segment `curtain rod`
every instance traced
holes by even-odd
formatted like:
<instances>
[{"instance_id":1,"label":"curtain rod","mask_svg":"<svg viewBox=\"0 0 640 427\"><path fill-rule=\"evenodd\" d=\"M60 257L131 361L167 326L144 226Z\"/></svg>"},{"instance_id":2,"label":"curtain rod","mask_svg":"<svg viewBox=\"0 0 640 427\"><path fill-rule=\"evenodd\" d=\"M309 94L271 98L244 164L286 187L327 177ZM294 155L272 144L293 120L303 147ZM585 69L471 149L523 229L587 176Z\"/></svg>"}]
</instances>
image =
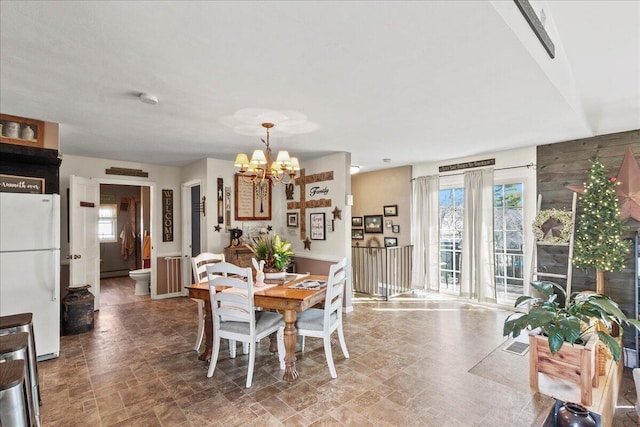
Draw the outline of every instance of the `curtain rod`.
<instances>
[{"instance_id":1,"label":"curtain rod","mask_svg":"<svg viewBox=\"0 0 640 427\"><path fill-rule=\"evenodd\" d=\"M496 168L493 170L504 170L522 168L532 169L536 170L536 164L532 162L524 165L512 166L510 167ZM443 177L455 176L464 175L464 172L458 172L460 173L446 174L441 174L438 176ZM418 178L427 177L425 176L421 176L419 177L410 179L410 181L412 181Z\"/></svg>"}]
</instances>

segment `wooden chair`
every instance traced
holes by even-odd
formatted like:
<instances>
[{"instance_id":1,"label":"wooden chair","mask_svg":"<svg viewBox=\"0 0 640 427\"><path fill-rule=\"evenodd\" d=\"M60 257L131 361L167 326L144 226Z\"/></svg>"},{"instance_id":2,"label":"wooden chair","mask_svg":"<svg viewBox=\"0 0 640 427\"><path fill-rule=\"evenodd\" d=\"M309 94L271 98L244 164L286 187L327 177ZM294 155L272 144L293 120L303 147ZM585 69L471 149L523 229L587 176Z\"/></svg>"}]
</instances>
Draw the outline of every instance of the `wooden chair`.
<instances>
[{"instance_id":1,"label":"wooden chair","mask_svg":"<svg viewBox=\"0 0 640 427\"><path fill-rule=\"evenodd\" d=\"M337 378L337 375L332 355L331 344L331 334L337 330L341 349L346 359L350 357L347 349L343 331L342 318L342 309L347 270L347 261L344 257L340 262L331 265L327 283L327 291L324 305L324 309L319 309L311 308L298 314L296 322L296 327L299 335L303 337L302 342L302 351L304 351L305 341L305 336L323 338L325 354L330 373L332 378Z\"/></svg>"},{"instance_id":2,"label":"wooden chair","mask_svg":"<svg viewBox=\"0 0 640 427\"><path fill-rule=\"evenodd\" d=\"M191 258L192 270L194 278L194 283L208 283L208 280L206 270L206 265L209 264L221 262L225 262L225 258L224 254L218 254L203 252L194 257ZM191 298L197 303L198 313L198 328L196 342L194 348L197 351L202 343L204 336L204 301L202 300Z\"/></svg>"},{"instance_id":3,"label":"wooden chair","mask_svg":"<svg viewBox=\"0 0 640 427\"><path fill-rule=\"evenodd\" d=\"M233 346L232 358L235 352L235 341L240 341L249 344L249 361L246 385L247 389L251 386L255 361L256 343L273 333L277 333L278 354L281 366L284 360L284 337L283 318L282 314L266 311L256 311L254 306L253 287L253 281L251 268L241 268L229 263L225 263L209 264L206 268L209 284L214 333L214 348L207 376L212 377L216 366L220 348L221 338L230 339L230 350ZM228 287L224 291L217 292L215 287Z\"/></svg>"}]
</instances>

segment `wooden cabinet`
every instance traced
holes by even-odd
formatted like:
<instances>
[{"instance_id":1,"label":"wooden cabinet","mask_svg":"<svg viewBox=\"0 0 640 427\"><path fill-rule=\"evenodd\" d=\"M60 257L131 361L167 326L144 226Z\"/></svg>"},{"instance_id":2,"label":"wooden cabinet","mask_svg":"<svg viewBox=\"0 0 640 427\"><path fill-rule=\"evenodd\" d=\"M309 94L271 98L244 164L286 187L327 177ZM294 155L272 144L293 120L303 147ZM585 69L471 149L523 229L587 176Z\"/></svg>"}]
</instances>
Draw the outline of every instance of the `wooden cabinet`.
<instances>
[{"instance_id":1,"label":"wooden cabinet","mask_svg":"<svg viewBox=\"0 0 640 427\"><path fill-rule=\"evenodd\" d=\"M248 267L252 267L252 263L253 253L247 246L243 245L241 246L237 246L224 248L225 261L236 265L244 268Z\"/></svg>"}]
</instances>

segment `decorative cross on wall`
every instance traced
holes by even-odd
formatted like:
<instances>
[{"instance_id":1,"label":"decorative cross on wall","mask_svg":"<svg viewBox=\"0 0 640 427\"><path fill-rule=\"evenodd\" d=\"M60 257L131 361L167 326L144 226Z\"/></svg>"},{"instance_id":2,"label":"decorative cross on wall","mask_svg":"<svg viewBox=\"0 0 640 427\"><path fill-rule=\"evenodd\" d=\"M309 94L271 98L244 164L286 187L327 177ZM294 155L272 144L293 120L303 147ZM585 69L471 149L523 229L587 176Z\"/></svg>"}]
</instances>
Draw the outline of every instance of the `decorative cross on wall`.
<instances>
[{"instance_id":1,"label":"decorative cross on wall","mask_svg":"<svg viewBox=\"0 0 640 427\"><path fill-rule=\"evenodd\" d=\"M333 171L309 175L305 177L305 169L300 169L300 176L295 180L295 184L300 187L300 202L287 202L287 209L300 209L300 238L305 241L306 235L306 208L330 207L332 204L331 199L322 199L306 201L306 184L310 184L323 181L333 180Z\"/></svg>"}]
</instances>

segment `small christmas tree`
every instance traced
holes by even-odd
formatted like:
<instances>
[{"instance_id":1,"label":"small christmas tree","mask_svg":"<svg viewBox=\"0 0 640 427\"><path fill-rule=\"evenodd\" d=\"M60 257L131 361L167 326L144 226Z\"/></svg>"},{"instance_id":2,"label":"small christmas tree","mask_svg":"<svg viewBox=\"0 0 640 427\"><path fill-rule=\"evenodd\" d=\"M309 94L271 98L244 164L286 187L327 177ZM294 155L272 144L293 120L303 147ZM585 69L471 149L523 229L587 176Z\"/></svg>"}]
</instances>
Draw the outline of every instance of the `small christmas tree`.
<instances>
[{"instance_id":1,"label":"small christmas tree","mask_svg":"<svg viewBox=\"0 0 640 427\"><path fill-rule=\"evenodd\" d=\"M573 263L580 269L586 270L596 268L596 292L604 294L604 272L617 271L623 269L625 256L628 251L628 245L623 241L622 236L626 228L625 224L620 218L620 212L616 192L617 181L615 177L607 177L607 171L600 161L596 160L592 165L584 193L580 199L584 210L578 221L575 237Z\"/></svg>"}]
</instances>

